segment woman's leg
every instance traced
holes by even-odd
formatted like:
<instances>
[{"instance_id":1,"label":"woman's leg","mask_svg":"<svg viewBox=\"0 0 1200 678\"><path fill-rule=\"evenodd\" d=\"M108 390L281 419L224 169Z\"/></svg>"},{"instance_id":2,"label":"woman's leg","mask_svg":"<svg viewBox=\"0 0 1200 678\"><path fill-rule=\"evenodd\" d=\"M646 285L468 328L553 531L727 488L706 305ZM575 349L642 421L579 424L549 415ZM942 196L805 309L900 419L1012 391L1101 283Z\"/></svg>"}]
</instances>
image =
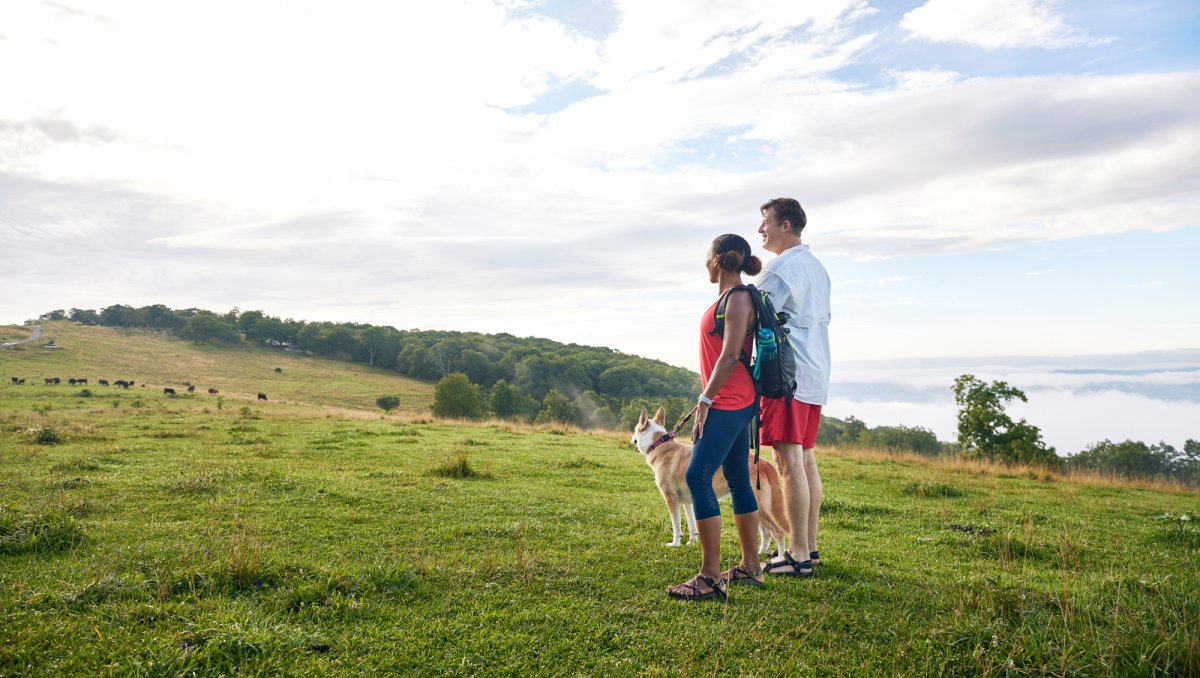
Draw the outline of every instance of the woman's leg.
<instances>
[{"instance_id":1,"label":"woman's leg","mask_svg":"<svg viewBox=\"0 0 1200 678\"><path fill-rule=\"evenodd\" d=\"M758 506L753 490L751 474L748 465L750 443L748 425L753 415L753 406L739 413L744 415L744 422L740 431L734 438L722 466L731 494L742 554L741 567L750 572L758 571L761 566L759 561Z\"/></svg>"},{"instance_id":2,"label":"woman's leg","mask_svg":"<svg viewBox=\"0 0 1200 678\"><path fill-rule=\"evenodd\" d=\"M711 482L718 467L722 465L738 433L745 435L745 419L738 415L741 411L713 410L709 412L702 438L695 443L686 475L686 480L692 496L694 513L702 552L701 574L714 580L720 578L720 537L721 523L720 508ZM701 582L700 587L702 592L710 589Z\"/></svg>"}]
</instances>

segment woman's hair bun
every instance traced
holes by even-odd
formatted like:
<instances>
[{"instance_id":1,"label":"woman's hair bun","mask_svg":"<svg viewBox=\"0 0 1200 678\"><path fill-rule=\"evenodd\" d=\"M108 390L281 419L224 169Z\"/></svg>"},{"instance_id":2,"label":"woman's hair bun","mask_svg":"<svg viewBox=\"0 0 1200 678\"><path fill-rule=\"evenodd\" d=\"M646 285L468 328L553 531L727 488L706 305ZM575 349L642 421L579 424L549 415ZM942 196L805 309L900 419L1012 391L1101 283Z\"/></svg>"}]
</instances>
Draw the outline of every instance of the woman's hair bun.
<instances>
[{"instance_id":1,"label":"woman's hair bun","mask_svg":"<svg viewBox=\"0 0 1200 678\"><path fill-rule=\"evenodd\" d=\"M742 269L744 261L742 253L731 250L718 254L718 263L721 268L730 271L738 271Z\"/></svg>"},{"instance_id":2,"label":"woman's hair bun","mask_svg":"<svg viewBox=\"0 0 1200 678\"><path fill-rule=\"evenodd\" d=\"M755 276L762 268L761 260L752 254L750 246L744 238L735 234L725 234L714 239L711 250L716 259L718 265L721 269L734 272L744 272Z\"/></svg>"}]
</instances>

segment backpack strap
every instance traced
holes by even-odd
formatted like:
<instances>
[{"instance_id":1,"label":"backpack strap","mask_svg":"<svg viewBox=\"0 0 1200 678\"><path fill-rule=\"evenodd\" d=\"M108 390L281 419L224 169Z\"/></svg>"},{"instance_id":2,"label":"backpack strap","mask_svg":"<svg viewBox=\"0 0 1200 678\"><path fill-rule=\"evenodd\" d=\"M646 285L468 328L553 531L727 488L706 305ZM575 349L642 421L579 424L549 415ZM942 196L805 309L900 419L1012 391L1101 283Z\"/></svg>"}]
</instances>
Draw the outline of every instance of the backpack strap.
<instances>
[{"instance_id":1,"label":"backpack strap","mask_svg":"<svg viewBox=\"0 0 1200 678\"><path fill-rule=\"evenodd\" d=\"M723 337L726 313L729 298L732 293L739 290L748 290L752 287L742 284L729 289L721 298L714 309L714 328L710 333Z\"/></svg>"}]
</instances>

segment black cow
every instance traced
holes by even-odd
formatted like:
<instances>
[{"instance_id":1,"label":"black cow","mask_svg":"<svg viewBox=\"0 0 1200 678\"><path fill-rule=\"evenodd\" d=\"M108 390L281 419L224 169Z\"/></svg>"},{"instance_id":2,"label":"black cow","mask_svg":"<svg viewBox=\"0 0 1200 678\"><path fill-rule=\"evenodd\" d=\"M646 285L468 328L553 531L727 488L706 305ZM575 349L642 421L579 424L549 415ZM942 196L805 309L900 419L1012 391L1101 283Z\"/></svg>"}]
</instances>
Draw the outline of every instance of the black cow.
<instances>
[{"instance_id":1,"label":"black cow","mask_svg":"<svg viewBox=\"0 0 1200 678\"><path fill-rule=\"evenodd\" d=\"M11 383L14 384L18 384L18 377L10 377L11 379Z\"/></svg>"},{"instance_id":2,"label":"black cow","mask_svg":"<svg viewBox=\"0 0 1200 678\"><path fill-rule=\"evenodd\" d=\"M24 379L26 378L20 378L17 383L19 384L17 385L24 385L26 380Z\"/></svg>"},{"instance_id":3,"label":"black cow","mask_svg":"<svg viewBox=\"0 0 1200 678\"><path fill-rule=\"evenodd\" d=\"M213 388L209 388L208 390L208 394L211 395L216 395L220 392L218 390Z\"/></svg>"},{"instance_id":4,"label":"black cow","mask_svg":"<svg viewBox=\"0 0 1200 678\"><path fill-rule=\"evenodd\" d=\"M80 378L75 380L76 385L88 385L88 379L86 378Z\"/></svg>"},{"instance_id":5,"label":"black cow","mask_svg":"<svg viewBox=\"0 0 1200 678\"><path fill-rule=\"evenodd\" d=\"M267 401L267 397L265 393L260 392L257 395L258 400L265 401Z\"/></svg>"},{"instance_id":6,"label":"black cow","mask_svg":"<svg viewBox=\"0 0 1200 678\"><path fill-rule=\"evenodd\" d=\"M187 388L187 392L192 393L194 393L195 389L195 385L188 385Z\"/></svg>"},{"instance_id":7,"label":"black cow","mask_svg":"<svg viewBox=\"0 0 1200 678\"><path fill-rule=\"evenodd\" d=\"M109 382L108 381L104 379L99 379L99 384L103 386L109 386Z\"/></svg>"},{"instance_id":8,"label":"black cow","mask_svg":"<svg viewBox=\"0 0 1200 678\"><path fill-rule=\"evenodd\" d=\"M162 390L164 394L173 395L177 394L173 388L166 387Z\"/></svg>"}]
</instances>

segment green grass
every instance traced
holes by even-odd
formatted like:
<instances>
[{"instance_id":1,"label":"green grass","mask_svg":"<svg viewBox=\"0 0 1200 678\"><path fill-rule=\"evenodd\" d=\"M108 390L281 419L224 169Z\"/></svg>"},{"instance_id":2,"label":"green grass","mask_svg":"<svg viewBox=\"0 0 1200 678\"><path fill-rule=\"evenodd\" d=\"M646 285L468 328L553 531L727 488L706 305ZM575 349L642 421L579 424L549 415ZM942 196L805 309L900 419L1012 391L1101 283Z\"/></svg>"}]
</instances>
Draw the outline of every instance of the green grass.
<instances>
[{"instance_id":1,"label":"green grass","mask_svg":"<svg viewBox=\"0 0 1200 678\"><path fill-rule=\"evenodd\" d=\"M820 545L824 562L814 580L771 579L763 590L735 589L728 603L689 604L666 599L665 586L690 578L700 563L696 546L671 549L666 511L648 469L623 434L381 416L371 397L350 408L357 394L306 390L304 401L251 403L250 417L201 397L168 397L151 388L138 391L145 407L129 407L134 394L104 392L83 400L40 385L19 387L0 383L0 675L55 675L599 674L898 675L1200 675L1200 530L1178 516L1200 513L1200 495L1177 489L920 461L858 451L822 450L819 455L826 493ZM725 504L724 563L732 565L737 543ZM61 436L59 444L41 445L28 431L49 425ZM437 476L460 462L481 477ZM276 355L255 357L271 377ZM303 365L286 363L282 376L305 374Z\"/></svg>"}]
</instances>

